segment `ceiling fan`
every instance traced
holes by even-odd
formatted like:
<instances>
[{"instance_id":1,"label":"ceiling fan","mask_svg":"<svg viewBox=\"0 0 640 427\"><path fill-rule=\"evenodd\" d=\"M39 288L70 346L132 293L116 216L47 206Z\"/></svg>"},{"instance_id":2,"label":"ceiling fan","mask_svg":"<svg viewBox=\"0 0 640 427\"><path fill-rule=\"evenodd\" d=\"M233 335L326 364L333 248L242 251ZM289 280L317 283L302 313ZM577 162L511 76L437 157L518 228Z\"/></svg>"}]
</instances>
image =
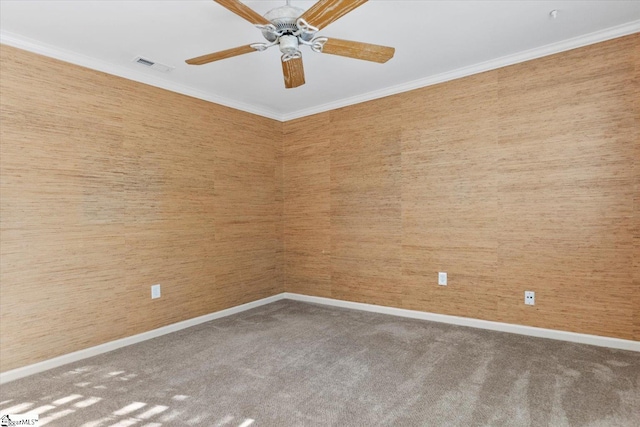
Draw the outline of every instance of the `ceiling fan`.
<instances>
[{"instance_id":1,"label":"ceiling fan","mask_svg":"<svg viewBox=\"0 0 640 427\"><path fill-rule=\"evenodd\" d=\"M213 0L224 7L253 24L261 31L267 43L256 43L188 59L186 63L192 65L200 65L256 51L262 51L277 45L282 53L281 57L285 88L299 87L305 83L304 71L300 47L305 45L310 47L312 51L383 63L392 58L395 52L395 48L365 43L318 36L318 31L365 3L368 0L320 0L306 11L290 5L290 1L286 0L286 5L271 10L262 16L238 0Z\"/></svg>"}]
</instances>

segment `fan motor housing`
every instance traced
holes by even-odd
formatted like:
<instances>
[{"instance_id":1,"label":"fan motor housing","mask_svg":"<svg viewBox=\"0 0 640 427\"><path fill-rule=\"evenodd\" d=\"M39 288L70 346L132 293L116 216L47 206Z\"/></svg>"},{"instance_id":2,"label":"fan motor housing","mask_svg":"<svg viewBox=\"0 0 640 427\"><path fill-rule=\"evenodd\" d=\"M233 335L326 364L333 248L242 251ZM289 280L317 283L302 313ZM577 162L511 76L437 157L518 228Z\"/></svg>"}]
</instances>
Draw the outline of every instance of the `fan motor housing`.
<instances>
[{"instance_id":1,"label":"fan motor housing","mask_svg":"<svg viewBox=\"0 0 640 427\"><path fill-rule=\"evenodd\" d=\"M286 5L271 10L264 15L265 20L266 19L274 25L279 33L292 34L298 30L297 24L297 20L304 12L304 10L299 8L288 5ZM277 35L267 30L263 30L262 33L265 38L270 42L274 42L278 37Z\"/></svg>"}]
</instances>

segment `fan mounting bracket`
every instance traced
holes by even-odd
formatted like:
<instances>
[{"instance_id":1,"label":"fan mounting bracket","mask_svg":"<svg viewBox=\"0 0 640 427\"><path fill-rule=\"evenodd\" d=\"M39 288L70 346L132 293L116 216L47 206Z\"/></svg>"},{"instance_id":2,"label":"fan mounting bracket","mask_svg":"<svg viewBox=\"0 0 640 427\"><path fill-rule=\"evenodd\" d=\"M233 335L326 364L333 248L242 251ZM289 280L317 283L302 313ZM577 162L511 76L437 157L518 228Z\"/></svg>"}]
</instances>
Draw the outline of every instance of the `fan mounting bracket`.
<instances>
[{"instance_id":1,"label":"fan mounting bracket","mask_svg":"<svg viewBox=\"0 0 640 427\"><path fill-rule=\"evenodd\" d=\"M277 45L279 41L277 38L275 41L268 43L255 43L250 45L250 47L256 50L261 52L266 50L271 47Z\"/></svg>"},{"instance_id":2,"label":"fan mounting bracket","mask_svg":"<svg viewBox=\"0 0 640 427\"><path fill-rule=\"evenodd\" d=\"M313 38L313 36L320 30L313 26L306 21L302 18L297 18L296 25L298 29L294 34L299 36L303 40L308 41Z\"/></svg>"},{"instance_id":3,"label":"fan mounting bracket","mask_svg":"<svg viewBox=\"0 0 640 427\"><path fill-rule=\"evenodd\" d=\"M270 42L274 42L272 41L277 40L278 37L284 33L283 31L279 31L276 27L275 25L271 24L262 25L260 24L256 24L255 27L259 29L263 34L263 36Z\"/></svg>"},{"instance_id":4,"label":"fan mounting bracket","mask_svg":"<svg viewBox=\"0 0 640 427\"><path fill-rule=\"evenodd\" d=\"M321 36L313 38L309 41L303 40L304 39L299 39L300 43L304 45L310 46L311 50L317 53L322 53L325 43L329 40L328 37Z\"/></svg>"},{"instance_id":5,"label":"fan mounting bracket","mask_svg":"<svg viewBox=\"0 0 640 427\"><path fill-rule=\"evenodd\" d=\"M295 51L295 52L288 53L290 52L285 53L281 56L281 60L282 62L286 62L294 59L298 59L302 57L302 55L300 51Z\"/></svg>"}]
</instances>

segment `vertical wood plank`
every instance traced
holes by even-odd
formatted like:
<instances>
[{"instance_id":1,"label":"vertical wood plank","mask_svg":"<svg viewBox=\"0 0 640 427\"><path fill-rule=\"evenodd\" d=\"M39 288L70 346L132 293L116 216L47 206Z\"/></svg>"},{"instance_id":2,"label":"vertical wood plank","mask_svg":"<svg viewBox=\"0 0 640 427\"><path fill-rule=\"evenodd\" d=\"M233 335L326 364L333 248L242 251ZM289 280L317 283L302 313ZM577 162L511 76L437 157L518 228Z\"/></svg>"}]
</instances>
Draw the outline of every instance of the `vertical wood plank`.
<instances>
[{"instance_id":1,"label":"vertical wood plank","mask_svg":"<svg viewBox=\"0 0 640 427\"><path fill-rule=\"evenodd\" d=\"M633 268L633 287L635 291L635 296L633 305L634 325L634 339L640 342L640 41L636 41L631 50L632 54L635 59L633 76L634 80L631 90L632 95L635 100L634 108L636 124L635 127L635 136L632 134L632 144L635 139L635 153L633 154L634 162L635 179L634 200L633 204L634 208L633 216L634 220L634 240L633 259L634 263Z\"/></svg>"},{"instance_id":2,"label":"vertical wood plank","mask_svg":"<svg viewBox=\"0 0 640 427\"><path fill-rule=\"evenodd\" d=\"M401 191L400 100L396 96L369 103L331 111L331 288L333 297L352 301L393 306L399 306L402 300L401 265Z\"/></svg>"},{"instance_id":3,"label":"vertical wood plank","mask_svg":"<svg viewBox=\"0 0 640 427\"><path fill-rule=\"evenodd\" d=\"M403 108L408 118L403 125L402 150L402 206L403 218L402 241L403 279L406 289L403 305L408 308L477 318L490 319L494 316L496 303L497 242L496 238L498 210L497 185L497 164L500 157L497 134L497 79L495 73L484 73L469 78L413 92L403 97ZM449 287L436 286L438 271L448 272Z\"/></svg>"},{"instance_id":4,"label":"vertical wood plank","mask_svg":"<svg viewBox=\"0 0 640 427\"><path fill-rule=\"evenodd\" d=\"M500 143L502 155L499 165L499 182L500 224L498 233L500 294L496 319L503 321L632 339L633 302L632 298L633 230L633 166L637 143L638 113L634 106L636 99L631 89L634 77L632 47L638 40L633 37L599 44L498 70L500 85ZM527 307L519 304L525 290L536 290L536 307Z\"/></svg>"},{"instance_id":5,"label":"vertical wood plank","mask_svg":"<svg viewBox=\"0 0 640 427\"><path fill-rule=\"evenodd\" d=\"M285 291L317 296L331 297L331 280L330 187L330 137L331 117L330 112L285 123L284 140L284 172L285 205L284 209L285 275Z\"/></svg>"},{"instance_id":6,"label":"vertical wood plank","mask_svg":"<svg viewBox=\"0 0 640 427\"><path fill-rule=\"evenodd\" d=\"M229 305L236 305L279 293L283 284L277 282L278 275L276 263L278 247L277 222L280 218L277 199L276 164L277 147L280 143L282 127L279 123L263 118L251 117L233 118L227 132L234 139L219 145L214 167L216 184L215 189L216 210L215 221L216 233L217 291Z\"/></svg>"}]
</instances>

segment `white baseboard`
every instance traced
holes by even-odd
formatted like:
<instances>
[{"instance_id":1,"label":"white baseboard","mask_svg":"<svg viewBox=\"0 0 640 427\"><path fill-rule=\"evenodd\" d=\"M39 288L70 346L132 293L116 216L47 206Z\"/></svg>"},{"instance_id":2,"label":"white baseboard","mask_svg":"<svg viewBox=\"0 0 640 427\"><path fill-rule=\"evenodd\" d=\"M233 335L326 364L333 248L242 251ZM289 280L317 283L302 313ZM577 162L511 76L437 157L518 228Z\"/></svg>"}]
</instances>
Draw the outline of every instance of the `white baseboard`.
<instances>
[{"instance_id":1,"label":"white baseboard","mask_svg":"<svg viewBox=\"0 0 640 427\"><path fill-rule=\"evenodd\" d=\"M314 303L344 308L353 309L410 318L484 329L530 336L578 343L624 350L640 352L640 341L629 340L578 333L513 324L425 312L348 301L290 293L284 293L284 298L304 302Z\"/></svg>"},{"instance_id":2,"label":"white baseboard","mask_svg":"<svg viewBox=\"0 0 640 427\"><path fill-rule=\"evenodd\" d=\"M562 331L512 324L469 318L411 310L311 296L285 292L280 294L202 316L162 327L146 332L106 343L5 372L0 373L0 385L5 383L51 369L161 336L213 320L231 315L284 299L313 303L403 317L504 332L598 346L640 352L640 341L635 341Z\"/></svg>"},{"instance_id":3,"label":"white baseboard","mask_svg":"<svg viewBox=\"0 0 640 427\"><path fill-rule=\"evenodd\" d=\"M116 340L92 347L12 370L0 373L0 385L5 383L21 378L104 353L161 336L200 324L206 322L231 315L264 305L280 300L284 298L284 294L280 294L230 308L198 317L169 325L136 335Z\"/></svg>"}]
</instances>

